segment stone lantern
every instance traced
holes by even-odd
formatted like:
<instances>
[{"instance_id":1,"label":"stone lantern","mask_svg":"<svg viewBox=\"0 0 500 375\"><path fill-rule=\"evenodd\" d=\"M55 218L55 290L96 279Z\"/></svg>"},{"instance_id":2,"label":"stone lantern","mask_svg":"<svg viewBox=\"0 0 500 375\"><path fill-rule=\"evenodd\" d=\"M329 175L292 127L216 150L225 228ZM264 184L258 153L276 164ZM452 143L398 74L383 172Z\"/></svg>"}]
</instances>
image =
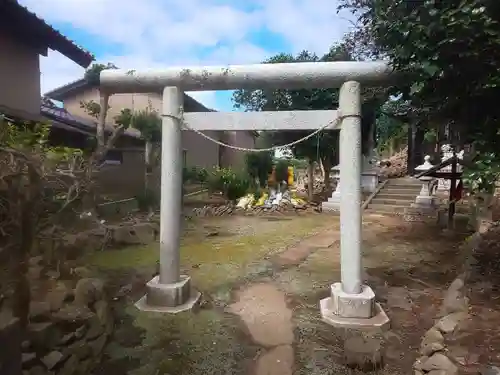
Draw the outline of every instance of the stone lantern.
<instances>
[{"instance_id":1,"label":"stone lantern","mask_svg":"<svg viewBox=\"0 0 500 375\"><path fill-rule=\"evenodd\" d=\"M331 197L327 201L322 203L322 210L329 211L338 211L340 208L340 199L341 195L340 186L340 165L338 165L331 168L332 179L337 180L336 188Z\"/></svg>"},{"instance_id":2,"label":"stone lantern","mask_svg":"<svg viewBox=\"0 0 500 375\"><path fill-rule=\"evenodd\" d=\"M435 197L431 193L429 187L430 183L434 180L434 177L428 176L423 176L418 179L422 182L422 186L421 190L416 198L415 202L412 206L417 208L428 209L434 209L436 206L436 202ZM430 163L430 156L426 155L424 158L424 163L416 167L415 170L418 172L423 172L428 170L434 167L434 165Z\"/></svg>"}]
</instances>

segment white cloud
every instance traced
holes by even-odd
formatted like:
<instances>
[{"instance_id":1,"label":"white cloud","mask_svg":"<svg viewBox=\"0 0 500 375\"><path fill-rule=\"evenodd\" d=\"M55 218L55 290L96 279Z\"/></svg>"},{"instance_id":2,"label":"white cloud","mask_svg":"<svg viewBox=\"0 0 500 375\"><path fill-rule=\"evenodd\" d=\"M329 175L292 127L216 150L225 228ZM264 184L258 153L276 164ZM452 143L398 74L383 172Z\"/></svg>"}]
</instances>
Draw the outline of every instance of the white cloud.
<instances>
[{"instance_id":1,"label":"white cloud","mask_svg":"<svg viewBox=\"0 0 500 375\"><path fill-rule=\"evenodd\" d=\"M223 65L239 63L256 63L276 52L254 44L248 39L252 32L265 28L279 35L289 43L292 52L308 49L319 53L325 52L332 43L340 39L349 26L348 21L336 15L336 0L255 0L243 2L235 0L25 0L19 1L51 24L65 24L91 35L103 44L109 44L112 51L118 49L124 52L120 55L96 53L98 60L102 62L111 61L120 67L137 69L185 65ZM41 59L42 91L47 91L81 77L84 70L56 52L50 52L48 57ZM213 91L193 94L210 108L216 104Z\"/></svg>"}]
</instances>

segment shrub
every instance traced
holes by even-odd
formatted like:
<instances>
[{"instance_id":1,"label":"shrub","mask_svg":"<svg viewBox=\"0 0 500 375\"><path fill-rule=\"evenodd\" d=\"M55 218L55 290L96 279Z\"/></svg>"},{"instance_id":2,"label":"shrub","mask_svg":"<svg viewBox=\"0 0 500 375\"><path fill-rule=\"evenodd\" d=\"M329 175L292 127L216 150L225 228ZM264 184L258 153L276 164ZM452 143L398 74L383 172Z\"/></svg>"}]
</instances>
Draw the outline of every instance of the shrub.
<instances>
[{"instance_id":1,"label":"shrub","mask_svg":"<svg viewBox=\"0 0 500 375\"><path fill-rule=\"evenodd\" d=\"M217 191L222 192L227 199L231 200L235 200L245 195L250 187L250 181L247 175L236 172L229 168L220 168L216 167L208 176L207 182L209 190L213 192Z\"/></svg>"},{"instance_id":2,"label":"shrub","mask_svg":"<svg viewBox=\"0 0 500 375\"><path fill-rule=\"evenodd\" d=\"M288 160L288 162L289 165L294 167L294 169L306 169L308 166L308 161L304 159L292 159Z\"/></svg>"},{"instance_id":3,"label":"shrub","mask_svg":"<svg viewBox=\"0 0 500 375\"><path fill-rule=\"evenodd\" d=\"M288 182L288 168L290 164L288 160L285 160L281 159L276 162L276 180L279 185L282 181Z\"/></svg>"},{"instance_id":4,"label":"shrub","mask_svg":"<svg viewBox=\"0 0 500 375\"><path fill-rule=\"evenodd\" d=\"M266 185L269 173L271 173L273 165L273 162L271 153L265 152L259 153L246 153L245 158L246 168L249 175L253 181L258 181L260 187L265 187Z\"/></svg>"},{"instance_id":5,"label":"shrub","mask_svg":"<svg viewBox=\"0 0 500 375\"><path fill-rule=\"evenodd\" d=\"M144 212L146 212L152 208L155 208L159 206L159 198L156 193L152 190L148 189L136 195L135 198L137 202L139 210L139 211Z\"/></svg>"},{"instance_id":6,"label":"shrub","mask_svg":"<svg viewBox=\"0 0 500 375\"><path fill-rule=\"evenodd\" d=\"M208 171L204 168L198 167L184 167L183 170L183 182L186 183L200 183L202 184L207 182L208 175Z\"/></svg>"},{"instance_id":7,"label":"shrub","mask_svg":"<svg viewBox=\"0 0 500 375\"><path fill-rule=\"evenodd\" d=\"M196 168L195 170L197 182L199 182L203 184L207 182L209 172L204 168Z\"/></svg>"}]
</instances>

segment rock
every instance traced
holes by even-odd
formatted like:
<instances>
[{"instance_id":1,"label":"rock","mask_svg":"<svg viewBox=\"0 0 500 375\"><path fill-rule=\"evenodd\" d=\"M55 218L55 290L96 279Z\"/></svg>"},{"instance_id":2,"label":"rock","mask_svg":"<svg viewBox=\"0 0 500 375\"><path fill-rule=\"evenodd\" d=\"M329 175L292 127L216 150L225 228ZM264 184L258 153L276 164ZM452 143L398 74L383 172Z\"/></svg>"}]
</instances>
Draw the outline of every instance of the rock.
<instances>
[{"instance_id":1,"label":"rock","mask_svg":"<svg viewBox=\"0 0 500 375\"><path fill-rule=\"evenodd\" d=\"M111 308L108 303L104 300L100 300L95 303L94 307L96 314L105 330L107 334L111 334L113 330L114 325L112 311L111 313Z\"/></svg>"},{"instance_id":2,"label":"rock","mask_svg":"<svg viewBox=\"0 0 500 375\"><path fill-rule=\"evenodd\" d=\"M344 357L346 366L366 372L373 371L382 367L383 361L381 341L375 338L357 336L346 339L344 343Z\"/></svg>"},{"instance_id":3,"label":"rock","mask_svg":"<svg viewBox=\"0 0 500 375\"><path fill-rule=\"evenodd\" d=\"M73 275L74 275L79 278L91 278L92 274L92 273L88 268L84 267L75 267L72 271Z\"/></svg>"},{"instance_id":4,"label":"rock","mask_svg":"<svg viewBox=\"0 0 500 375\"><path fill-rule=\"evenodd\" d=\"M47 375L47 371L46 370L43 366L39 365L37 365L26 371L28 375ZM23 375L24 375L24 371L23 370Z\"/></svg>"},{"instance_id":5,"label":"rock","mask_svg":"<svg viewBox=\"0 0 500 375\"><path fill-rule=\"evenodd\" d=\"M443 300L443 304L441 310L441 315L445 315L456 312L468 312L469 299L463 295L462 291L456 290L448 290Z\"/></svg>"},{"instance_id":6,"label":"rock","mask_svg":"<svg viewBox=\"0 0 500 375\"><path fill-rule=\"evenodd\" d=\"M427 331L422 340L420 350L420 354L424 356L429 356L435 353L444 349L444 337L437 329L433 327Z\"/></svg>"},{"instance_id":7,"label":"rock","mask_svg":"<svg viewBox=\"0 0 500 375\"><path fill-rule=\"evenodd\" d=\"M441 351L443 351L445 348L444 344L437 342L431 342L424 345L423 342L420 350L420 354L424 356L430 356L435 353Z\"/></svg>"},{"instance_id":8,"label":"rock","mask_svg":"<svg viewBox=\"0 0 500 375\"><path fill-rule=\"evenodd\" d=\"M427 375L429 374L432 375L449 375L449 373L445 370L432 370L428 372Z\"/></svg>"},{"instance_id":9,"label":"rock","mask_svg":"<svg viewBox=\"0 0 500 375\"><path fill-rule=\"evenodd\" d=\"M465 286L463 277L458 276L452 283L449 287L444 297L443 304L441 311L442 316L452 313L457 312L468 312L468 307L469 299L465 295Z\"/></svg>"},{"instance_id":10,"label":"rock","mask_svg":"<svg viewBox=\"0 0 500 375\"><path fill-rule=\"evenodd\" d=\"M48 292L45 299L50 305L51 311L56 311L62 308L63 304L71 299L73 295L72 290L66 286L66 284L60 282Z\"/></svg>"},{"instance_id":11,"label":"rock","mask_svg":"<svg viewBox=\"0 0 500 375\"><path fill-rule=\"evenodd\" d=\"M27 329L28 333L28 337L30 341L35 348L51 348L55 346L60 340L61 336L61 332L57 328L52 322L46 322L44 323L32 323L28 325Z\"/></svg>"},{"instance_id":12,"label":"rock","mask_svg":"<svg viewBox=\"0 0 500 375\"><path fill-rule=\"evenodd\" d=\"M94 278L85 278L78 281L74 291L75 299L74 301L76 305L81 306L89 306L104 297L104 284L101 280Z\"/></svg>"},{"instance_id":13,"label":"rock","mask_svg":"<svg viewBox=\"0 0 500 375\"><path fill-rule=\"evenodd\" d=\"M29 267L27 274L28 281L29 280L36 280L40 279L41 276L43 271L43 267L39 266L32 266L34 267Z\"/></svg>"},{"instance_id":14,"label":"rock","mask_svg":"<svg viewBox=\"0 0 500 375\"><path fill-rule=\"evenodd\" d=\"M61 352L57 351L53 351L41 358L42 362L49 371L64 361L65 357Z\"/></svg>"},{"instance_id":15,"label":"rock","mask_svg":"<svg viewBox=\"0 0 500 375\"><path fill-rule=\"evenodd\" d=\"M423 364L430 358L427 356L424 356L417 358L413 365L413 368L418 371L422 371L422 368Z\"/></svg>"},{"instance_id":16,"label":"rock","mask_svg":"<svg viewBox=\"0 0 500 375\"><path fill-rule=\"evenodd\" d=\"M29 311L29 320L32 322L38 322L46 320L50 315L51 308L50 303L49 303L45 301L32 301L30 302Z\"/></svg>"},{"instance_id":17,"label":"rock","mask_svg":"<svg viewBox=\"0 0 500 375\"><path fill-rule=\"evenodd\" d=\"M113 235L113 241L118 244L142 244L146 245L155 241L158 229L156 227L153 223L136 223L132 225L115 226L111 228Z\"/></svg>"},{"instance_id":18,"label":"rock","mask_svg":"<svg viewBox=\"0 0 500 375\"><path fill-rule=\"evenodd\" d=\"M483 375L500 375L500 368L495 366L489 366L480 370L480 374Z\"/></svg>"},{"instance_id":19,"label":"rock","mask_svg":"<svg viewBox=\"0 0 500 375\"><path fill-rule=\"evenodd\" d=\"M67 330L73 330L81 327L84 323L95 315L88 307L72 304L65 306L57 312L53 313L52 318L57 324L63 327Z\"/></svg>"},{"instance_id":20,"label":"rock","mask_svg":"<svg viewBox=\"0 0 500 375\"><path fill-rule=\"evenodd\" d=\"M60 272L52 270L46 272L46 275L49 279L58 280L61 276Z\"/></svg>"},{"instance_id":21,"label":"rock","mask_svg":"<svg viewBox=\"0 0 500 375\"><path fill-rule=\"evenodd\" d=\"M95 316L89 320L89 328L85 336L86 340L93 340L104 333L104 327L101 323L101 322L97 316Z\"/></svg>"},{"instance_id":22,"label":"rock","mask_svg":"<svg viewBox=\"0 0 500 375\"><path fill-rule=\"evenodd\" d=\"M27 351L30 349L31 345L30 341L28 340L24 340L21 344L21 349L26 352Z\"/></svg>"},{"instance_id":23,"label":"rock","mask_svg":"<svg viewBox=\"0 0 500 375\"><path fill-rule=\"evenodd\" d=\"M64 346L69 344L75 340L76 339L75 334L76 333L73 332L63 335L58 344Z\"/></svg>"},{"instance_id":24,"label":"rock","mask_svg":"<svg viewBox=\"0 0 500 375\"><path fill-rule=\"evenodd\" d=\"M90 347L94 356L97 356L101 354L106 344L107 340L107 336L105 335L101 335L100 337L95 340L91 341L88 341L88 344Z\"/></svg>"},{"instance_id":25,"label":"rock","mask_svg":"<svg viewBox=\"0 0 500 375\"><path fill-rule=\"evenodd\" d=\"M82 326L75 330L74 334L77 339L78 339L82 338L85 334L87 330L87 328L86 326Z\"/></svg>"},{"instance_id":26,"label":"rock","mask_svg":"<svg viewBox=\"0 0 500 375\"><path fill-rule=\"evenodd\" d=\"M28 264L29 262L29 266L40 266L43 261L43 256L39 255L41 256L35 256L30 258Z\"/></svg>"},{"instance_id":27,"label":"rock","mask_svg":"<svg viewBox=\"0 0 500 375\"><path fill-rule=\"evenodd\" d=\"M464 279L464 275L460 275L452 282L448 288L448 291L462 291L465 286Z\"/></svg>"},{"instance_id":28,"label":"rock","mask_svg":"<svg viewBox=\"0 0 500 375\"><path fill-rule=\"evenodd\" d=\"M22 356L22 366L23 368L27 368L31 367L36 363L37 357L36 353L23 353Z\"/></svg>"},{"instance_id":29,"label":"rock","mask_svg":"<svg viewBox=\"0 0 500 375\"><path fill-rule=\"evenodd\" d=\"M458 373L458 369L448 357L443 354L439 353L435 353L424 362L423 362L421 367L425 372L429 372L433 370L442 370L446 371L447 375L455 375Z\"/></svg>"},{"instance_id":30,"label":"rock","mask_svg":"<svg viewBox=\"0 0 500 375\"><path fill-rule=\"evenodd\" d=\"M422 341L431 342L437 342L442 343L444 342L444 338L440 331L434 327L433 327L430 329L425 333Z\"/></svg>"},{"instance_id":31,"label":"rock","mask_svg":"<svg viewBox=\"0 0 500 375\"><path fill-rule=\"evenodd\" d=\"M78 366L78 370L77 374L80 375L85 375L90 374L95 364L95 361L91 358L86 358L88 359L81 360L79 365Z\"/></svg>"},{"instance_id":32,"label":"rock","mask_svg":"<svg viewBox=\"0 0 500 375\"><path fill-rule=\"evenodd\" d=\"M131 283L121 287L115 296L115 299L123 298L124 297L130 293L133 289L133 285Z\"/></svg>"},{"instance_id":33,"label":"rock","mask_svg":"<svg viewBox=\"0 0 500 375\"><path fill-rule=\"evenodd\" d=\"M70 375L75 374L78 366L79 361L77 357L73 355L66 360L58 372L58 375Z\"/></svg>"},{"instance_id":34,"label":"rock","mask_svg":"<svg viewBox=\"0 0 500 375\"><path fill-rule=\"evenodd\" d=\"M84 359L88 358L91 354L92 352L91 348L86 341L87 340L79 340L69 345L65 351L69 355L74 355L79 359Z\"/></svg>"},{"instance_id":35,"label":"rock","mask_svg":"<svg viewBox=\"0 0 500 375\"><path fill-rule=\"evenodd\" d=\"M85 375L89 374L92 369L94 362L91 358L87 358L87 359L80 361L78 368L78 374Z\"/></svg>"},{"instance_id":36,"label":"rock","mask_svg":"<svg viewBox=\"0 0 500 375\"><path fill-rule=\"evenodd\" d=\"M435 328L444 333L452 333L460 322L468 318L468 313L464 312L458 312L452 313L447 315L442 318L436 323Z\"/></svg>"}]
</instances>

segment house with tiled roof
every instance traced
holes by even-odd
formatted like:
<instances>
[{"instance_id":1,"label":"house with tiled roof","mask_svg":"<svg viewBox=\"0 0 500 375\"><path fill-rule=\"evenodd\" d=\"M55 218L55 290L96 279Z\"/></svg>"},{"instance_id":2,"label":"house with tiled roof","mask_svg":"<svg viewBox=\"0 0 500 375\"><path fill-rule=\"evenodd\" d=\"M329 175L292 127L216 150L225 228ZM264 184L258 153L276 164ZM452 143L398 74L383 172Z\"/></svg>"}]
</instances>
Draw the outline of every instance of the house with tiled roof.
<instances>
[{"instance_id":1,"label":"house with tiled roof","mask_svg":"<svg viewBox=\"0 0 500 375\"><path fill-rule=\"evenodd\" d=\"M0 14L2 18L0 25L0 114L7 115L12 119L45 122L51 124L50 141L54 144L63 144L68 147L85 148L89 146L89 140L95 137L96 127L96 120L82 109L81 101L99 101L99 89L82 78L46 93L41 102L40 81L40 56L46 56L49 49L57 51L84 68L88 67L94 59L91 53L78 46L44 21L14 0L0 0ZM107 153L105 166L99 173L99 185L103 194L116 196L118 191L125 198L143 191L144 177L144 142L136 129L128 129L117 141L114 148ZM220 166L242 167L244 158L242 153L235 153L212 142L191 131L183 131L184 162L187 167L194 166L209 168ZM107 118L109 122L106 127L109 134L113 128L113 118L124 108L140 110L150 106L159 111L161 107L161 93L151 93L149 94L118 94L110 97L110 107ZM254 147L257 134L253 132L218 132L212 131L207 134L226 143L246 147ZM207 112L212 110L207 108L190 96L184 95L184 109L188 112ZM63 108L56 106L48 99L63 102ZM159 172L156 180L159 189Z\"/></svg>"},{"instance_id":2,"label":"house with tiled roof","mask_svg":"<svg viewBox=\"0 0 500 375\"><path fill-rule=\"evenodd\" d=\"M40 56L47 56L48 49L57 51L84 68L88 67L94 59L91 53L78 46L44 21L14 0L0 0L0 14L2 19L0 23L0 111L5 114L36 120L40 114L40 99L41 95L40 80Z\"/></svg>"},{"instance_id":3,"label":"house with tiled roof","mask_svg":"<svg viewBox=\"0 0 500 375\"><path fill-rule=\"evenodd\" d=\"M241 168L244 161L244 154L220 146L191 131L183 131L182 138L185 165L209 168L220 166ZM99 88L82 78L46 93L46 97L56 101L62 102L65 110L72 115L89 120L93 118L82 108L81 103L90 101L99 102ZM109 99L108 119L111 119L120 113L123 108L127 108L137 111L150 107L160 113L162 100L161 92L153 92L151 93L124 93L112 95ZM230 132L216 131L204 131L206 135L232 145L249 148L255 147L255 140L258 134L253 131ZM184 94L184 111L189 112L209 112L213 110L206 107L187 94Z\"/></svg>"}]
</instances>

